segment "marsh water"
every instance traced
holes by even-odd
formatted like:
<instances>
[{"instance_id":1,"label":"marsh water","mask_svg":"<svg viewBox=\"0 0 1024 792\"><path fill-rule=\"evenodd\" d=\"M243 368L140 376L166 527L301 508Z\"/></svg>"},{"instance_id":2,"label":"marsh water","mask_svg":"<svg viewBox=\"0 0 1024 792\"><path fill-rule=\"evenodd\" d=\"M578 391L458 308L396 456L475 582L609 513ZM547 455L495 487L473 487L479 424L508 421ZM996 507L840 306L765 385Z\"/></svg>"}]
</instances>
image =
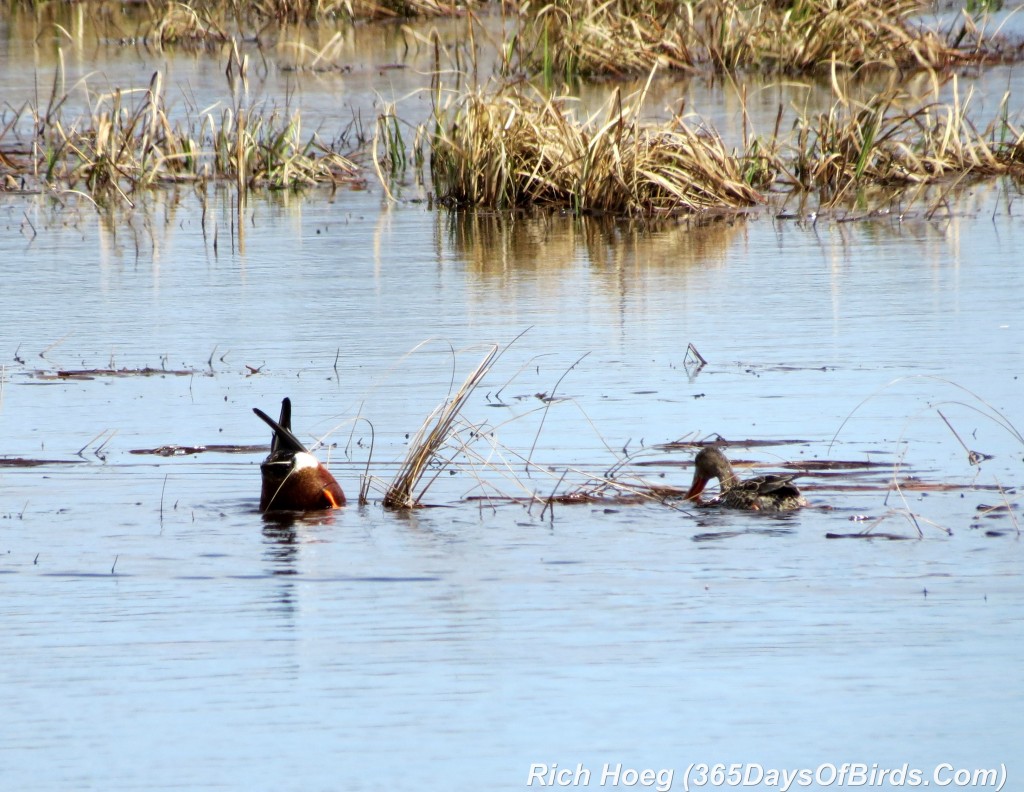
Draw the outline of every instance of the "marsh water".
<instances>
[{"instance_id":1,"label":"marsh water","mask_svg":"<svg viewBox=\"0 0 1024 792\"><path fill-rule=\"evenodd\" d=\"M780 789L756 768L825 772L803 788L828 788L829 767L863 762L877 788L899 787L878 769L915 768L934 785L968 788L965 773L994 768L1018 788L1024 688L1019 671L1024 605L1018 490L1022 472L1024 229L1017 187L998 181L961 185L933 215L926 204L863 219L764 209L730 222L641 225L558 215L453 214L430 205L414 184L390 202L372 178L365 189L251 195L240 215L231 188L157 190L127 209L99 210L81 196L0 194L0 589L2 596L0 770L4 789L502 790L527 788L570 768L580 788L682 788L691 763L742 763L750 788ZM632 484L688 485L695 441L722 436L743 472L797 469L811 507L781 517L693 508L676 500L544 502L610 474ZM295 429L335 471L353 505L283 523L258 514L259 468L270 439L251 407L275 413L284 395L293 399ZM367 34L350 73L268 74L267 97L291 96L334 129L357 108L372 117L376 91L410 97L422 74L376 68L393 60L394 45ZM435 466L420 510L386 511L379 498L425 417L459 386L493 344L503 353L465 405L459 448ZM156 68L200 105L227 92L217 56L159 56L139 46L92 51L72 45L64 59L96 83L137 84ZM53 74L53 51L9 30L0 52L5 85L25 99ZM722 126L737 122L720 87L664 84ZM366 472L375 478L367 505L354 504ZM1017 80L1012 68L982 80Z\"/></svg>"}]
</instances>

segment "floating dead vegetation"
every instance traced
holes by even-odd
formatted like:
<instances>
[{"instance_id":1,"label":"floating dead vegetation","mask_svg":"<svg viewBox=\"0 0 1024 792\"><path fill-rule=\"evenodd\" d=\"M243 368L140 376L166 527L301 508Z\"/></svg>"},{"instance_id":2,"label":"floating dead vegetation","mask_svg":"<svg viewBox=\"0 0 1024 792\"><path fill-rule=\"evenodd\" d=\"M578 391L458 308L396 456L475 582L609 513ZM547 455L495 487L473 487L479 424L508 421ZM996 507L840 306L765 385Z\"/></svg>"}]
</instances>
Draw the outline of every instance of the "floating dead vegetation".
<instances>
[{"instance_id":1,"label":"floating dead vegetation","mask_svg":"<svg viewBox=\"0 0 1024 792\"><path fill-rule=\"evenodd\" d=\"M140 368L98 369L62 370L56 371L56 377L62 379L92 379L98 377L128 377L175 376L179 377L194 375L196 371L189 369L160 369L148 367Z\"/></svg>"},{"instance_id":2,"label":"floating dead vegetation","mask_svg":"<svg viewBox=\"0 0 1024 792\"><path fill-rule=\"evenodd\" d=\"M939 70L957 66L1020 60L1021 44L987 32L984 24L965 11L947 28L928 27L920 17L928 5L920 0L694 0L683 4L673 0L527 0L519 4L520 18L518 34L507 46L506 71L560 77L571 81L581 76L616 76L646 72L655 67L686 71L738 72L743 70L787 74L813 73L837 66L849 70L871 68Z\"/></svg>"},{"instance_id":3,"label":"floating dead vegetation","mask_svg":"<svg viewBox=\"0 0 1024 792\"><path fill-rule=\"evenodd\" d=\"M612 481L599 481L589 485L583 485L566 492L557 492L547 496L534 495L528 496L498 495L471 495L466 498L467 502L494 504L502 503L526 506L541 505L540 519L544 519L545 513L555 505L566 506L598 506L606 508L654 503L667 503L674 500L682 501L686 492L685 488L645 486L633 486L620 488Z\"/></svg>"},{"instance_id":4,"label":"floating dead vegetation","mask_svg":"<svg viewBox=\"0 0 1024 792\"><path fill-rule=\"evenodd\" d=\"M949 492L965 490L991 489L997 485L981 485L970 483L947 481L926 481L913 476L908 476L892 482L889 489L913 492Z\"/></svg>"},{"instance_id":5,"label":"floating dead vegetation","mask_svg":"<svg viewBox=\"0 0 1024 792\"><path fill-rule=\"evenodd\" d=\"M505 85L493 91L481 89L459 95L443 106L435 106L431 172L439 200L445 206L507 209L535 205L556 207L578 214L598 213L634 216L663 216L711 212L732 213L762 202L762 196L744 181L740 162L714 131L691 127L678 117L659 125L640 121L643 93L626 101L616 90L603 110L588 118L579 120L568 97L527 96L526 89Z\"/></svg>"},{"instance_id":6,"label":"floating dead vegetation","mask_svg":"<svg viewBox=\"0 0 1024 792\"><path fill-rule=\"evenodd\" d=\"M784 462L779 465L788 469L819 473L837 471L844 472L856 470L868 470L880 468L892 468L892 462L886 462L866 460L832 460L810 459L797 462Z\"/></svg>"},{"instance_id":7,"label":"floating dead vegetation","mask_svg":"<svg viewBox=\"0 0 1024 792\"><path fill-rule=\"evenodd\" d=\"M544 498L533 498L544 503L545 509L553 508L554 505L600 505L605 507L656 503L669 506L678 511L687 511L681 507L688 489L669 485L651 484L637 477L621 475L626 472L624 465L607 472L604 476L594 476L588 481L562 493L555 492Z\"/></svg>"},{"instance_id":8,"label":"floating dead vegetation","mask_svg":"<svg viewBox=\"0 0 1024 792\"><path fill-rule=\"evenodd\" d=\"M139 377L172 376L179 377L196 375L196 370L190 369L176 369L154 368L148 366L140 368L101 368L67 369L54 371L44 370L34 370L31 375L35 379L46 381L69 380L91 380L103 377Z\"/></svg>"},{"instance_id":9,"label":"floating dead vegetation","mask_svg":"<svg viewBox=\"0 0 1024 792\"><path fill-rule=\"evenodd\" d=\"M810 474L826 483L801 484L801 488L810 491L823 491L847 493L884 492L921 492L928 493L1001 491L999 485L964 481L928 481L915 476L906 476L895 479L892 475L892 464L885 479L847 481L843 478L851 479L856 475L856 471L846 471L834 473L818 472Z\"/></svg>"},{"instance_id":10,"label":"floating dead vegetation","mask_svg":"<svg viewBox=\"0 0 1024 792\"><path fill-rule=\"evenodd\" d=\"M517 504L530 510L540 507L540 519L552 519L555 506L589 506L607 509L642 504L655 504L689 514L686 487L653 482L639 472L653 467L668 468L692 465L692 461L661 458L654 460L637 458L655 451L688 451L710 445L757 447L806 444L803 440L768 440L754 439L733 441L705 438L645 447L630 455L624 448L614 463L601 472L574 466L540 466L531 461L533 450L520 453L499 444L490 425L468 423L461 415L462 408L493 362L489 355L454 396L446 400L428 418L410 444L410 450L393 481L385 487L384 506L403 509L423 506L423 495L441 475L471 474L484 494L467 494L461 500L486 505ZM800 484L805 491L875 493L978 491L985 488L983 483L930 482L907 474L896 476L902 464L869 460L808 460L771 463L771 467L793 470L810 481ZM360 503L367 503L370 486L380 487L381 483L366 475L360 495ZM521 495L501 488L493 477L500 473ZM736 467L760 467L762 463L737 459ZM483 453L471 447L482 440L489 450ZM535 409L547 410L555 400ZM529 481L534 473L540 474L535 482Z\"/></svg>"},{"instance_id":11,"label":"floating dead vegetation","mask_svg":"<svg viewBox=\"0 0 1024 792\"><path fill-rule=\"evenodd\" d=\"M750 438L739 440L730 440L719 435L714 435L701 437L693 436L681 438L677 440L653 446L656 450L665 451L672 451L686 449L699 449L710 446L726 448L734 447L745 448L770 447L794 445L808 445L811 441L798 439L756 439Z\"/></svg>"},{"instance_id":12,"label":"floating dead vegetation","mask_svg":"<svg viewBox=\"0 0 1024 792\"><path fill-rule=\"evenodd\" d=\"M1001 517L1018 510L1020 504L1007 502L1009 503L992 505L984 504L978 504L976 511L984 513L979 516L988 517Z\"/></svg>"},{"instance_id":13,"label":"floating dead vegetation","mask_svg":"<svg viewBox=\"0 0 1024 792\"><path fill-rule=\"evenodd\" d=\"M129 453L135 455L152 455L164 457L172 457L196 455L203 453L244 454L266 453L269 447L265 444L251 445L221 444L197 445L184 445L170 444L154 448L144 449L131 449Z\"/></svg>"},{"instance_id":14,"label":"floating dead vegetation","mask_svg":"<svg viewBox=\"0 0 1024 792\"><path fill-rule=\"evenodd\" d=\"M977 518L971 525L972 530L980 530L984 527L977 519L994 520L1001 520L1008 517L1012 524L1012 532L1019 537L1021 532L1021 525L1016 515L1019 509L1019 503L1015 500L1009 500L1007 496L1014 494L1014 490L1007 490L1000 493L1004 498L1004 502L996 505L980 504L976 507ZM1010 529L988 527L983 530L985 537L998 537L1010 534Z\"/></svg>"},{"instance_id":15,"label":"floating dead vegetation","mask_svg":"<svg viewBox=\"0 0 1024 792\"><path fill-rule=\"evenodd\" d=\"M72 464L76 464L76 460L40 459L35 459L19 457L0 457L0 468L30 468L42 466Z\"/></svg>"},{"instance_id":16,"label":"floating dead vegetation","mask_svg":"<svg viewBox=\"0 0 1024 792\"><path fill-rule=\"evenodd\" d=\"M698 533L691 537L691 541L700 543L733 539L738 537L749 536L774 538L790 536L794 534L794 529L784 528L750 528L743 530L730 530ZM773 514L766 512L751 512L757 519L778 520L792 520L792 514Z\"/></svg>"},{"instance_id":17,"label":"floating dead vegetation","mask_svg":"<svg viewBox=\"0 0 1024 792\"><path fill-rule=\"evenodd\" d=\"M873 532L826 532L825 537L828 539L857 539L876 540L903 541L918 538L906 535L892 533L871 531Z\"/></svg>"}]
</instances>

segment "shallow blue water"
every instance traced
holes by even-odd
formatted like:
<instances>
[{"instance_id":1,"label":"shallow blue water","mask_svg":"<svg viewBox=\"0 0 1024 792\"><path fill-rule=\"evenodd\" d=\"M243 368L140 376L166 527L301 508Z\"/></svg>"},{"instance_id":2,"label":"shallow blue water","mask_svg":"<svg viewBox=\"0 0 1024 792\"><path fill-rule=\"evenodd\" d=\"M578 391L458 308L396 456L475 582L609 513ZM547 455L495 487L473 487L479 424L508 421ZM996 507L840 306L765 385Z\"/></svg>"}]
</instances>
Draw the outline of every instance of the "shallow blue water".
<instances>
[{"instance_id":1,"label":"shallow blue water","mask_svg":"<svg viewBox=\"0 0 1024 792\"><path fill-rule=\"evenodd\" d=\"M0 470L5 674L4 774L16 788L517 789L534 763L593 769L595 789L603 764L675 770L674 789L690 761L812 768L830 762L988 767L1005 761L1014 775L1021 692L1016 672L1023 596L1016 517L982 518L975 507L1004 497L969 485L1015 487L1020 475L1021 443L978 410L1018 419L1021 365L1017 220L807 225L761 218L726 228L672 230L616 245L581 244L580 229L567 219L539 218L470 245L452 233L446 217L414 204L380 209L371 195L349 194L332 203L310 198L292 208L255 202L244 254L204 244L194 199L186 198L141 253L111 244L88 210L57 214L36 203L36 239L17 231L23 203L4 201L3 437L9 457L69 462ZM509 466L458 461L424 499L444 507L394 515L373 502L288 528L265 523L256 512L261 452L165 457L129 453L163 445L266 444L266 429L249 411L291 395L303 438L329 435L331 465L352 497L368 453L370 420L376 437L372 471L387 481L421 420L482 357L484 343L507 344L525 329L466 406L465 419L498 427L495 444L470 446L509 459ZM795 445L733 450L734 457L773 465L790 458L902 460L906 474L963 488L885 493L892 469L855 477L804 477L814 508L783 519L683 511L657 504L527 505L465 499L479 494L546 495L605 472L626 450L638 453L627 474L684 486L689 452L658 450L655 444L718 432L731 439L799 439ZM47 378L59 369L111 367L194 368L187 376ZM876 528L911 541L825 539L865 527L850 517L890 515ZM995 456L975 469L936 409L941 409L968 447ZM697 373L683 365L691 341L710 362ZM567 397L545 409L535 393Z\"/></svg>"},{"instance_id":2,"label":"shallow blue water","mask_svg":"<svg viewBox=\"0 0 1024 792\"><path fill-rule=\"evenodd\" d=\"M604 765L671 772L677 790L691 762L805 770L852 762L931 773L942 763L969 770L1006 766L1010 790L1024 769L1017 758L1024 690L1018 671L1024 598L1018 510L987 515L979 507L1017 502L1022 458L1021 227L1013 188L994 182L956 191L952 217L926 218L927 202L873 221L773 219L771 211L730 224L669 226L651 232L560 217L452 217L418 202L385 203L378 189L251 198L239 226L229 191L157 193L107 215L78 197L0 196L0 586L2 601L0 762L5 789L509 790L526 788L531 766L590 769L589 788L599 788ZM742 472L810 460L880 462L873 470L808 472L799 480L814 507L783 518L682 509L675 503L543 504L614 469L622 482L686 486L692 450L660 444L714 436L791 443L730 449ZM250 408L276 412L282 396L293 398L296 430L330 465L353 501L367 465L375 480L369 503L284 526L256 513L267 430ZM463 409L462 441L413 514L386 512L378 502L420 424L493 346L506 350ZM320 112L332 131L353 102L373 118L380 85L403 97L423 75L374 68L395 58L396 40L384 37L345 74L270 71L259 90ZM80 44L66 44L69 86L86 74L92 88L165 69L172 102L232 102L209 60L128 47L91 58ZM686 102L733 138L739 129L735 96L720 86L654 84L653 108ZM10 39L0 43L10 101L32 95L38 72L51 79L57 52ZM763 131L804 89L770 85L750 94L752 126ZM253 447L174 456L133 453L173 445ZM61 378L60 371L145 368L162 374ZM1011 75L996 69L981 79L987 109ZM828 538L869 529L908 540ZM699 370L686 360L690 343L709 361ZM973 466L968 451L992 456Z\"/></svg>"}]
</instances>

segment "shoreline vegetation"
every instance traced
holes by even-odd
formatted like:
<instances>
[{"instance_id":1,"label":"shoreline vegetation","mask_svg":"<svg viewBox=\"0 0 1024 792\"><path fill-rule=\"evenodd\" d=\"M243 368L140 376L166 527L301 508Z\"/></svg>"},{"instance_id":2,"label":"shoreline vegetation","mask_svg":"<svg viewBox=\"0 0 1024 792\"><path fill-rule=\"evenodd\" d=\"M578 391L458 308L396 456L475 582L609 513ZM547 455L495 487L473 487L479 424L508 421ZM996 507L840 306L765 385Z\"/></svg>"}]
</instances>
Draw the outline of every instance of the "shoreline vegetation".
<instances>
[{"instance_id":1,"label":"shoreline vegetation","mask_svg":"<svg viewBox=\"0 0 1024 792\"><path fill-rule=\"evenodd\" d=\"M519 6L523 29L514 42L515 63L528 73L561 74L567 79L583 76L614 76L647 72L656 67L672 70L729 73L757 72L797 76L825 72L837 65L846 70L945 69L957 66L1017 61L1021 56L1020 45L986 31L985 27L965 12L945 27L924 25L920 16L930 5L919 0L687 0L614 0L607 2L566 0L526 1Z\"/></svg>"},{"instance_id":2,"label":"shoreline vegetation","mask_svg":"<svg viewBox=\"0 0 1024 792\"><path fill-rule=\"evenodd\" d=\"M75 191L102 205L129 204L141 190L175 183L234 185L240 206L251 189L363 188L374 173L388 196L408 178L429 179L430 198L445 207L501 210L547 207L571 213L635 217L716 216L746 211L781 195L799 194L824 207L838 206L868 189L911 204L929 187L994 176L1024 177L1024 132L1006 93L991 117L977 118L971 91L959 87L959 71L1022 60L1024 45L1002 34L986 13L1000 4L978 3L941 15L916 0L609 0L499 2L272 0L243 4L233 0L152 4L139 9L138 30L100 45L121 46L128 40L150 47L204 47L226 59L225 74L233 86L249 79L249 50L260 43L271 25L374 24L417 16L459 16L470 34L472 58L445 48L435 30L416 41L434 50L430 117L420 125L403 122L400 108L389 104L368 132L356 123L329 138L304 128L300 111L234 100L233 107L172 114L167 105L163 72L153 72L147 84L93 92L82 83L87 111L73 116L60 60L45 100L0 110L0 189L25 192ZM832 107L816 112L781 107L772 133L758 136L749 129L743 91L743 140L730 144L697 114L672 111L668 120L651 119L646 95L654 79L700 77L740 86L750 74L830 83ZM627 95L613 83L603 108L586 113L570 88L585 79L606 80L647 77L643 89ZM36 24L59 28L54 3L6 0L0 15L35 15ZM476 53L489 47L494 74L481 82ZM925 97L907 88L910 73L927 74ZM102 14L108 2L87 0L83 4Z\"/></svg>"}]
</instances>

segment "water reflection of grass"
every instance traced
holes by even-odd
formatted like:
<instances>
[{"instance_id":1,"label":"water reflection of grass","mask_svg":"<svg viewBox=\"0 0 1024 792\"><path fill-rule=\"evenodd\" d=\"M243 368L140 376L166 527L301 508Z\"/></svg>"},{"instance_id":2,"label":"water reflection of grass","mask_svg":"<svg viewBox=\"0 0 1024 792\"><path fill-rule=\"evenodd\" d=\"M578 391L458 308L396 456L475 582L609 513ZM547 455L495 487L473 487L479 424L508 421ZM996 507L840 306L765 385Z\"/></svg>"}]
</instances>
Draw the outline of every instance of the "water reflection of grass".
<instances>
[{"instance_id":1,"label":"water reflection of grass","mask_svg":"<svg viewBox=\"0 0 1024 792\"><path fill-rule=\"evenodd\" d=\"M646 283L643 274L652 271L683 272L693 264L708 268L721 263L744 225L740 222L705 222L700 218L631 221L609 216L572 216L561 212L536 211L511 213L487 212L453 212L445 221L447 242L460 256L470 274L488 282L515 281L528 277L550 282L554 288L559 288L567 272L579 267L588 267L597 282L615 298Z\"/></svg>"}]
</instances>

